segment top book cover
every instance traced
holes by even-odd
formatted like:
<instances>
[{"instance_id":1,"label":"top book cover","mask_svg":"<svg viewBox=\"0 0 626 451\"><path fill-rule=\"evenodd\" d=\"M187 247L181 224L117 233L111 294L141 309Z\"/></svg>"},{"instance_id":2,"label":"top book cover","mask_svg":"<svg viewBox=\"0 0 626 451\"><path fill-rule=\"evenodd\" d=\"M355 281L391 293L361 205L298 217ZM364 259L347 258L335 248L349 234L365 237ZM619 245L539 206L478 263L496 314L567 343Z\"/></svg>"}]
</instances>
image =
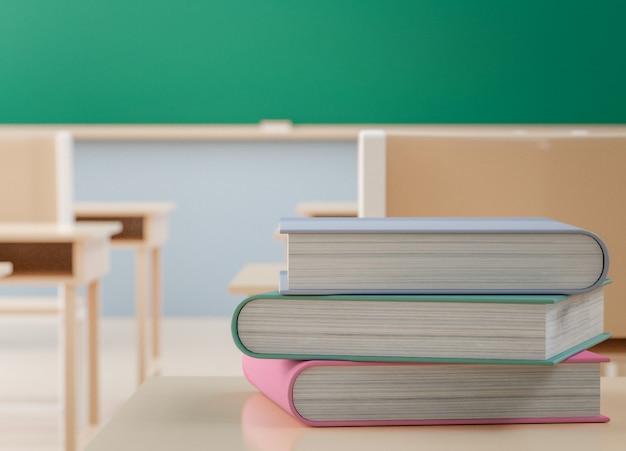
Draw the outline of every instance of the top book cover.
<instances>
[{"instance_id":1,"label":"top book cover","mask_svg":"<svg viewBox=\"0 0 626 451\"><path fill-rule=\"evenodd\" d=\"M572 225L546 218L285 218L280 220L279 233L288 235L287 270L281 274L279 288L280 294L435 294L444 293L461 294L484 293L517 294L571 294L589 291L601 285L608 275L609 255L605 242L595 233Z\"/></svg>"}]
</instances>

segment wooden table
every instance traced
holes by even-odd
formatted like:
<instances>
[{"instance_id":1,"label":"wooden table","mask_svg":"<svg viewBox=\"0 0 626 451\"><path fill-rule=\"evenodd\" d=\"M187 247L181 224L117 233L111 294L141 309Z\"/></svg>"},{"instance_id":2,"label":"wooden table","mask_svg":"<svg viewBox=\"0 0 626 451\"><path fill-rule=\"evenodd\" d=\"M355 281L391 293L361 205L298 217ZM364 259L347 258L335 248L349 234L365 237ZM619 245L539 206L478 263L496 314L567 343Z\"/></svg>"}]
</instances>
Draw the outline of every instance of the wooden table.
<instances>
[{"instance_id":1,"label":"wooden table","mask_svg":"<svg viewBox=\"0 0 626 451\"><path fill-rule=\"evenodd\" d=\"M296 204L295 211L297 215L307 217L356 217L358 214L358 206L357 202L313 201L303 201Z\"/></svg>"},{"instance_id":2,"label":"wooden table","mask_svg":"<svg viewBox=\"0 0 626 451\"><path fill-rule=\"evenodd\" d=\"M116 248L130 248L136 252L135 269L136 285L135 303L137 330L138 380L139 385L150 375L160 374L160 325L162 297L161 278L161 249L168 238L168 215L175 207L173 203L167 202L77 202L74 209L76 220L80 222L93 221L119 221L123 226L122 231L112 237L112 245ZM152 340L147 339L147 325L149 321L148 302L149 296L152 321Z\"/></svg>"},{"instance_id":3,"label":"wooden table","mask_svg":"<svg viewBox=\"0 0 626 451\"><path fill-rule=\"evenodd\" d=\"M77 401L77 330L76 326L77 292L79 285L87 285L87 297L89 341L88 384L89 422L93 426L99 422L98 325L100 296L99 292L100 278L109 271L109 249L110 237L122 229L119 223L100 223L65 225L23 223L0 223L0 260L12 262L13 272L1 280L1 284L32 285L58 285L61 289L63 332L64 412L65 450L70 451L76 449L77 431L76 405Z\"/></svg>"},{"instance_id":4,"label":"wooden table","mask_svg":"<svg viewBox=\"0 0 626 451\"><path fill-rule=\"evenodd\" d=\"M277 290L279 283L279 272L286 269L286 263L264 263L247 263L241 269L231 280L229 284L229 294L248 296L260 293Z\"/></svg>"},{"instance_id":5,"label":"wooden table","mask_svg":"<svg viewBox=\"0 0 626 451\"><path fill-rule=\"evenodd\" d=\"M465 451L533 451L561 449L569 451L622 451L626 443L626 378L602 378L602 413L612 418L610 423L583 424L381 427L313 428L302 425L258 392L242 378L162 377L148 379L92 441L87 447L86 451L154 451L180 449L187 451L218 449L223 450L326 450L373 450L388 449L396 451L422 449L431 451L461 449Z\"/></svg>"}]
</instances>

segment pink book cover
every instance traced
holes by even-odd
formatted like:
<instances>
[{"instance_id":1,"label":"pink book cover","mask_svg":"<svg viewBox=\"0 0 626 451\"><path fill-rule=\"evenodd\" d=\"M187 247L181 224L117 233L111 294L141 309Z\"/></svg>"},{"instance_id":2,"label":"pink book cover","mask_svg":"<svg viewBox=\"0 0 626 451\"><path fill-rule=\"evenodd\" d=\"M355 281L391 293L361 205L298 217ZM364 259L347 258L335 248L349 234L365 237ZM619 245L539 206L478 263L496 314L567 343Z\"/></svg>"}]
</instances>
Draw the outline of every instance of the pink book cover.
<instances>
[{"instance_id":1,"label":"pink book cover","mask_svg":"<svg viewBox=\"0 0 626 451\"><path fill-rule=\"evenodd\" d=\"M344 426L389 426L412 425L513 424L564 423L592 423L607 422L611 420L603 415L579 417L489 418L430 419L408 420L365 420L325 421L311 420L303 417L294 404L293 395L293 388L296 380L301 373L308 368L319 366L341 366L408 365L438 365L438 363L403 363L338 361L330 360L312 360L304 361L281 359L262 359L243 355L242 366L244 375L249 382L262 393L287 412L306 425L319 427ZM587 351L583 351L557 365L608 362L609 358Z\"/></svg>"}]
</instances>

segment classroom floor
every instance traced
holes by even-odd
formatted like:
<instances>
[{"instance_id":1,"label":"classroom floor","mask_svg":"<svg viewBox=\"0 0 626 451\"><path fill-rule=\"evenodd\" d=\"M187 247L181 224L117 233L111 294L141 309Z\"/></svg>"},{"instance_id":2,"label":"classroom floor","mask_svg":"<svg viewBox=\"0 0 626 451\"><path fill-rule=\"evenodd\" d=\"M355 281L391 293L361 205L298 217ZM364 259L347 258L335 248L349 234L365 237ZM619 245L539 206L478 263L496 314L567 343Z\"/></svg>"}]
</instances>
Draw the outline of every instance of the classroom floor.
<instances>
[{"instance_id":1,"label":"classroom floor","mask_svg":"<svg viewBox=\"0 0 626 451\"><path fill-rule=\"evenodd\" d=\"M60 376L57 357L57 327L51 318L16 317L0 317L0 451L60 451L58 403ZM163 322L162 357L162 375L167 376L241 376L240 360L241 354L231 340L229 318L182 319L166 318ZM105 318L101 323L101 426L124 404L136 388L135 324L133 320ZM602 367L604 376L626 376L626 353L623 339L597 349L612 358L613 362ZM85 428L80 442L82 448L98 430ZM85 423L83 410L81 417Z\"/></svg>"},{"instance_id":2,"label":"classroom floor","mask_svg":"<svg viewBox=\"0 0 626 451\"><path fill-rule=\"evenodd\" d=\"M40 317L0 317L0 451L60 451L59 397L60 373L57 357L57 327L51 318ZM177 319L163 319L162 353L162 375L167 376L241 376L240 353L233 343L230 334L230 322L229 318L207 319ZM123 405L136 388L137 372L135 344L135 322L131 319L118 319L104 318L101 323L101 426ZM84 446L97 431L85 427L79 443ZM85 425L85 411L78 412Z\"/></svg>"}]
</instances>

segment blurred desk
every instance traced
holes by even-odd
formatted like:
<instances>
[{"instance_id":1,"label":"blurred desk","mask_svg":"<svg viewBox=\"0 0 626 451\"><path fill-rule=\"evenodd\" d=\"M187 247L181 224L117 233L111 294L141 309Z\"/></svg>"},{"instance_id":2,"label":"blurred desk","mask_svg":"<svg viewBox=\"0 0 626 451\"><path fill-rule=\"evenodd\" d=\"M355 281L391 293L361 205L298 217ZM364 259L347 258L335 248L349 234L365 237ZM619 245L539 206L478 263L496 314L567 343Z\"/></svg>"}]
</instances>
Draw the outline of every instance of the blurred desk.
<instances>
[{"instance_id":1,"label":"blurred desk","mask_svg":"<svg viewBox=\"0 0 626 451\"><path fill-rule=\"evenodd\" d=\"M286 263L246 263L229 283L229 294L249 296L253 294L277 290L280 271L286 269ZM357 216L358 208L356 202L328 202L307 201L298 203L295 207L295 214L306 217L348 217ZM276 230L273 237L278 240L287 240L287 235L278 233Z\"/></svg>"},{"instance_id":2,"label":"blurred desk","mask_svg":"<svg viewBox=\"0 0 626 451\"><path fill-rule=\"evenodd\" d=\"M77 395L78 389L77 350L78 333L76 323L78 285L87 285L87 302L89 327L88 380L89 422L93 426L99 422L99 405L98 330L100 278L109 271L109 249L110 237L122 229L118 222L99 223L66 225L23 223L0 223L0 261L12 261L12 273L1 279L1 284L30 285L58 285L62 286L60 312L63 323L63 392L65 449L69 451L76 449L77 435Z\"/></svg>"},{"instance_id":3,"label":"blurred desk","mask_svg":"<svg viewBox=\"0 0 626 451\"><path fill-rule=\"evenodd\" d=\"M150 375L160 373L160 345L161 289L161 248L168 239L168 225L167 216L175 207L173 203L167 202L76 202L75 207L75 216L77 221L118 221L123 225L122 231L112 237L112 246L119 248L133 248L136 254L136 306L138 361L138 383L140 384ZM148 310L148 298L149 292L151 297L152 333L152 349L149 353L147 336Z\"/></svg>"},{"instance_id":4,"label":"blurred desk","mask_svg":"<svg viewBox=\"0 0 626 451\"><path fill-rule=\"evenodd\" d=\"M286 269L286 263L246 263L229 283L229 294L236 295L250 296L251 295L270 291L274 291L278 289L280 271Z\"/></svg>"},{"instance_id":5,"label":"blurred desk","mask_svg":"<svg viewBox=\"0 0 626 451\"><path fill-rule=\"evenodd\" d=\"M339 202L329 201L325 202L317 201L307 201L305 202L299 202L295 207L295 214L306 217L356 217L358 214L358 206L357 202Z\"/></svg>"},{"instance_id":6,"label":"blurred desk","mask_svg":"<svg viewBox=\"0 0 626 451\"><path fill-rule=\"evenodd\" d=\"M147 380L87 447L85 451L154 451L178 449L189 451L213 449L227 450L323 450L328 451L392 449L396 451L423 449L434 451L457 449L468 451L533 451L561 449L569 451L622 451L626 442L626 378L602 378L602 413L611 417L611 422L596 424L571 424L385 427L315 428L302 425L254 389L243 377L161 377Z\"/></svg>"}]
</instances>

